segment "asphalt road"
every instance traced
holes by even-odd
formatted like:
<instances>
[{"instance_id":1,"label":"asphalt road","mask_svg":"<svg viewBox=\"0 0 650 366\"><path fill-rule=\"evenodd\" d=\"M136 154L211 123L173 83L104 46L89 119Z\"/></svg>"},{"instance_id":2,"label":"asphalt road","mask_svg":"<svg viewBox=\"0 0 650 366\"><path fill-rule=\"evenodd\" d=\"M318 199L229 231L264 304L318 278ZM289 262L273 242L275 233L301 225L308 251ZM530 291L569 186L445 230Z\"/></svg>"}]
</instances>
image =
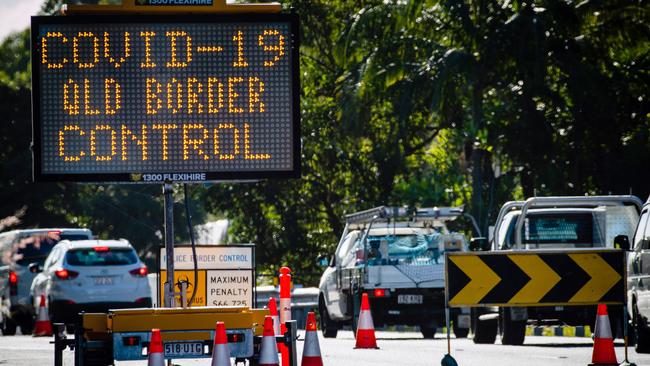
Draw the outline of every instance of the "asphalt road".
<instances>
[{"instance_id":1,"label":"asphalt road","mask_svg":"<svg viewBox=\"0 0 650 366\"><path fill-rule=\"evenodd\" d=\"M525 345L521 346L483 345L476 345L469 339L452 339L452 355L460 366L505 366L509 365L544 366L567 366L586 365L591 362L592 342L589 338L557 337L527 337ZM377 331L379 350L354 350L354 337L350 331L342 331L336 339L319 338L325 366L367 366L384 365L388 366L411 365L433 366L439 364L446 351L446 341L440 334L433 340L424 340L419 333L405 332L404 333ZM53 365L53 346L49 344L50 338L35 338L28 336L15 336L11 337L0 337L0 365ZM630 360L639 366L650 365L650 354L640 355L630 349ZM209 365L209 360L186 360L173 362L182 365ZM617 342L616 352L620 363L623 358L623 346ZM146 365L146 362L118 362L117 365ZM73 365L71 352L65 356L66 365ZM302 342L298 341L299 355L302 351Z\"/></svg>"}]
</instances>

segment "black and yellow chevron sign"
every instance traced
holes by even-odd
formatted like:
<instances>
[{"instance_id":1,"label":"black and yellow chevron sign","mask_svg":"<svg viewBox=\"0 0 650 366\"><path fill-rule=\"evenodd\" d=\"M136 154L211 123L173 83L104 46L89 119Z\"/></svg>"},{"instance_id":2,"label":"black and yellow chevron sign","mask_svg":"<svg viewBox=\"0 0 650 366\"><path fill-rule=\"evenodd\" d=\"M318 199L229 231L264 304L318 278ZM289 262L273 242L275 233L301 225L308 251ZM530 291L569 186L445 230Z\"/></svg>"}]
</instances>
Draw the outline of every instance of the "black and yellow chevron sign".
<instances>
[{"instance_id":1,"label":"black and yellow chevron sign","mask_svg":"<svg viewBox=\"0 0 650 366\"><path fill-rule=\"evenodd\" d=\"M450 306L482 306L486 305L513 306L589 305L598 303L621 304L625 299L625 273L624 252L616 250L573 250L555 252L543 251L481 252L449 253L446 257L446 289Z\"/></svg>"}]
</instances>

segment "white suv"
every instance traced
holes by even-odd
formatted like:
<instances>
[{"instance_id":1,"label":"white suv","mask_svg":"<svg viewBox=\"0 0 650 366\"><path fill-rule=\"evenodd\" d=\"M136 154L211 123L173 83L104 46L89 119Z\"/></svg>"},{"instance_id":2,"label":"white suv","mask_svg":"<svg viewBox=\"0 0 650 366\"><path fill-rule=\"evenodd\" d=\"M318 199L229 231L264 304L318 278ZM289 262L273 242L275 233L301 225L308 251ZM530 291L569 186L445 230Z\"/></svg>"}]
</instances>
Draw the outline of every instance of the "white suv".
<instances>
[{"instance_id":1,"label":"white suv","mask_svg":"<svg viewBox=\"0 0 650 366\"><path fill-rule=\"evenodd\" d=\"M151 292L147 277L148 271L129 242L125 240L85 240L81 241L61 241L52 251L46 260L41 273L36 276L31 287L31 293L35 306L38 306L41 293L45 295L49 310L51 321L69 324L74 323L79 312L104 312L109 309L143 307L151 307ZM29 269L38 272L42 269L35 266Z\"/></svg>"}]
</instances>

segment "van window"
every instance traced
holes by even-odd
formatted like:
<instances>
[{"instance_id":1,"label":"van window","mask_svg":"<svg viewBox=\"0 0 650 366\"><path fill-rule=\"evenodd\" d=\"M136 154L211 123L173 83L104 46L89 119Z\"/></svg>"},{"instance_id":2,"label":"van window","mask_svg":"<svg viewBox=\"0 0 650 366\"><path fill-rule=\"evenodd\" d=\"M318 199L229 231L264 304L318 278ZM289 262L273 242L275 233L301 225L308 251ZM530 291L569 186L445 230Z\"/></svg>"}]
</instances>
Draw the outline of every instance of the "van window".
<instances>
[{"instance_id":1,"label":"van window","mask_svg":"<svg viewBox=\"0 0 650 366\"><path fill-rule=\"evenodd\" d=\"M25 243L18 245L16 260L17 265L26 266L32 263L36 263L42 265L54 246L61 240L86 240L90 238L86 235L76 234L64 234L58 235L58 238L53 236L41 235L36 234L31 237L25 238Z\"/></svg>"},{"instance_id":2,"label":"van window","mask_svg":"<svg viewBox=\"0 0 650 366\"><path fill-rule=\"evenodd\" d=\"M124 265L128 265L137 263L138 259L137 255L133 249L119 249L103 248L100 250L90 248L86 249L77 249L71 250L66 253L66 263L73 266L101 266Z\"/></svg>"}]
</instances>

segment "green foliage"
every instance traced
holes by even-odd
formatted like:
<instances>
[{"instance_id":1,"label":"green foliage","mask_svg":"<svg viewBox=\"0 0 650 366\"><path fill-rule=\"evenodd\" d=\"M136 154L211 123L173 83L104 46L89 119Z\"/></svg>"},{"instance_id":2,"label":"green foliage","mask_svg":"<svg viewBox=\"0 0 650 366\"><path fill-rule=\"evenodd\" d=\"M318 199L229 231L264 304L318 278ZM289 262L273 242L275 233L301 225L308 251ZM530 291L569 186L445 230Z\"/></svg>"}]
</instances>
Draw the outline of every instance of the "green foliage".
<instances>
[{"instance_id":1,"label":"green foliage","mask_svg":"<svg viewBox=\"0 0 650 366\"><path fill-rule=\"evenodd\" d=\"M315 284L321 272L314 261L319 254L331 254L339 240L344 214L378 205L467 205L485 231L503 202L536 194L626 193L631 189L644 198L650 191L647 186L650 159L650 95L650 20L646 3L620 0L590 1L451 0L357 1L294 0L283 4L295 10L301 17L301 108L302 179L214 185L192 189L197 224L210 215L232 219L230 242L255 242L261 271L275 271L284 264L293 268L297 283ZM29 34L25 32L13 34L0 45L0 133L0 172L2 184L0 218L10 215L26 205L23 226L86 225L103 237L127 237L144 253L153 253L162 240L162 203L159 187L34 184L30 180ZM187 240L181 201L176 197L177 241ZM48 0L43 12L53 13L60 1Z\"/></svg>"}]
</instances>

